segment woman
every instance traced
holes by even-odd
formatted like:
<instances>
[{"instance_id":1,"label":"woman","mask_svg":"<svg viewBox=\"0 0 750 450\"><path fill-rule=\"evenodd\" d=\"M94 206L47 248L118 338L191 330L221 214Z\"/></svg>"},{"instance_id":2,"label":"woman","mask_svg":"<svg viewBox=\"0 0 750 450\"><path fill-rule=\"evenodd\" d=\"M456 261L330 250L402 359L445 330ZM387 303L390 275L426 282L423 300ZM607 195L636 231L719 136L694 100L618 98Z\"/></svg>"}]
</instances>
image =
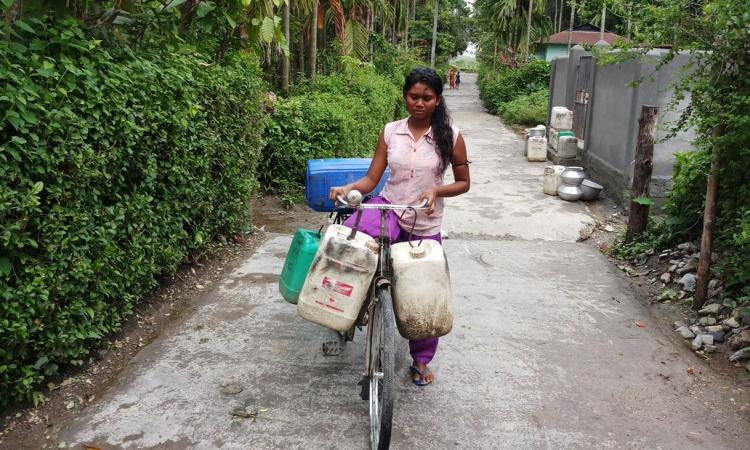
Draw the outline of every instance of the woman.
<instances>
[{"instance_id":1,"label":"woman","mask_svg":"<svg viewBox=\"0 0 750 450\"><path fill-rule=\"evenodd\" d=\"M403 94L409 117L387 124L380 135L373 159L367 174L356 182L340 187L331 187L329 195L334 202L339 195L344 196L353 189L365 193L370 192L378 185L387 165L390 169L390 175L379 197L372 198L371 202L412 205L427 200L427 211L417 213L408 211L394 219L394 230L390 232L394 242L406 241L413 226L413 239L431 239L441 242L440 230L444 206L442 198L456 196L468 191L470 186L469 162L464 140L458 130L451 126L447 105L442 95L443 87L442 80L434 70L426 68L417 68L408 75L404 83ZM414 383L419 386L429 385L435 379L428 366L435 354L438 343L437 336L425 339L410 341L410 352L413 359L411 370ZM372 235L379 233L379 223L365 224L364 216L359 229ZM449 164L452 168L455 181L447 186L442 180Z\"/></svg>"}]
</instances>

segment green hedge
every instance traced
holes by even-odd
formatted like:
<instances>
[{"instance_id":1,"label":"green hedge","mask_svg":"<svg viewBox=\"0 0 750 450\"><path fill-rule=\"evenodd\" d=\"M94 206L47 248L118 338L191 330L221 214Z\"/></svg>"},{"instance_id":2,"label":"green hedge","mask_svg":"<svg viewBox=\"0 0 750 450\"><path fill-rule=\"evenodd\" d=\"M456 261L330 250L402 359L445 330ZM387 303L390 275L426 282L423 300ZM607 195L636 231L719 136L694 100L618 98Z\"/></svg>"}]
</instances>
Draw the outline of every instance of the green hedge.
<instances>
[{"instance_id":1,"label":"green hedge","mask_svg":"<svg viewBox=\"0 0 750 450\"><path fill-rule=\"evenodd\" d=\"M384 125L398 115L403 102L400 90L389 79L378 74L373 66L345 57L342 74L318 77L309 91L278 101L266 127L265 136L267 141L259 168L259 179L267 189L285 190L292 186L303 186L307 160L319 158L371 156Z\"/></svg>"},{"instance_id":2,"label":"green hedge","mask_svg":"<svg viewBox=\"0 0 750 450\"><path fill-rule=\"evenodd\" d=\"M262 129L261 86L258 63L237 57L225 66L208 67L195 57L167 53L148 55L143 49L138 56L108 49L86 36L77 22L70 20L56 22L31 19L16 25L14 41L0 40L0 131L0 343L0 404L19 399L39 400L38 385L62 365L79 364L102 337L118 329L142 294L155 286L158 275L174 271L187 255L218 233L231 231L244 224L248 213L247 201L256 184L255 174Z\"/></svg>"},{"instance_id":3,"label":"green hedge","mask_svg":"<svg viewBox=\"0 0 750 450\"><path fill-rule=\"evenodd\" d=\"M547 114L549 93L548 89L541 89L526 95L520 96L506 103L499 105L497 113L502 117L505 122L520 125L530 125L545 124L547 119Z\"/></svg>"},{"instance_id":4,"label":"green hedge","mask_svg":"<svg viewBox=\"0 0 750 450\"><path fill-rule=\"evenodd\" d=\"M490 113L497 114L501 106L519 97L548 88L550 73L550 63L543 61L533 61L517 68L500 68L495 70L485 67L481 67L478 79L481 100Z\"/></svg>"}]
</instances>

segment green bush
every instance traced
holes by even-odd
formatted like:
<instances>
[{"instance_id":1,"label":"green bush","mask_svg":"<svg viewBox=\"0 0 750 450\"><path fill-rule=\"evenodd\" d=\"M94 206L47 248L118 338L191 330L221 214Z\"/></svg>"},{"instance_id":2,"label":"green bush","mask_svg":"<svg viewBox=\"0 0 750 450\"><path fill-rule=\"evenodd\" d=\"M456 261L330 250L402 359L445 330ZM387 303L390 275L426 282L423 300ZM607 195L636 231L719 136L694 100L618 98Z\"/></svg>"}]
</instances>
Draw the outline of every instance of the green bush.
<instances>
[{"instance_id":1,"label":"green bush","mask_svg":"<svg viewBox=\"0 0 750 450\"><path fill-rule=\"evenodd\" d=\"M0 333L0 404L19 399L41 400L38 385L65 364L80 364L93 346L106 335L118 329L143 294L156 285L156 276L174 271L186 256L217 234L242 227L248 215L247 201L257 183L254 176L262 132L261 85L257 62L235 57L224 66L208 67L195 57L168 53L136 55L107 48L88 37L76 21L28 20L16 24L14 41L0 40L0 109L4 111L0 131Z\"/></svg>"},{"instance_id":2,"label":"green bush","mask_svg":"<svg viewBox=\"0 0 750 450\"><path fill-rule=\"evenodd\" d=\"M481 100L490 113L497 114L499 109L502 105L515 99L520 96L525 95L548 88L550 73L550 63L543 61L532 61L527 64L516 68L503 67L494 71L486 67L481 67L478 79Z\"/></svg>"},{"instance_id":3,"label":"green bush","mask_svg":"<svg viewBox=\"0 0 750 450\"><path fill-rule=\"evenodd\" d=\"M376 73L373 66L346 57L341 74L317 77L310 91L279 101L266 126L265 135L267 141L258 170L259 178L266 189L284 190L303 185L307 159L321 158L372 156L379 134L386 123L394 119L402 102L401 92L390 80Z\"/></svg>"},{"instance_id":4,"label":"green bush","mask_svg":"<svg viewBox=\"0 0 750 450\"><path fill-rule=\"evenodd\" d=\"M497 112L503 119L506 123L518 125L530 125L545 124L547 119L547 115L549 92L547 89L541 89L530 94L520 96L506 103L500 105Z\"/></svg>"}]
</instances>

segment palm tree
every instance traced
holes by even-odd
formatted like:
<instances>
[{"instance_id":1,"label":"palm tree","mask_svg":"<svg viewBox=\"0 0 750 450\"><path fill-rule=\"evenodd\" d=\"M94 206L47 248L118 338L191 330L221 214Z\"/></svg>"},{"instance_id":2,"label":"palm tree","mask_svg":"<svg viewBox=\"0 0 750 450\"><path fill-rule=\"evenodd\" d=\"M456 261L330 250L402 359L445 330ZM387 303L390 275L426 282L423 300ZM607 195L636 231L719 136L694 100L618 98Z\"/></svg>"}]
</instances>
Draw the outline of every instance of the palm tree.
<instances>
[{"instance_id":1,"label":"palm tree","mask_svg":"<svg viewBox=\"0 0 750 450\"><path fill-rule=\"evenodd\" d=\"M547 4L547 0L535 0L531 6L529 0L478 0L475 4L476 14L480 27L490 33L493 43L513 51L519 47L528 48L527 55L530 50L531 44L549 33L552 28L549 17L545 13Z\"/></svg>"}]
</instances>

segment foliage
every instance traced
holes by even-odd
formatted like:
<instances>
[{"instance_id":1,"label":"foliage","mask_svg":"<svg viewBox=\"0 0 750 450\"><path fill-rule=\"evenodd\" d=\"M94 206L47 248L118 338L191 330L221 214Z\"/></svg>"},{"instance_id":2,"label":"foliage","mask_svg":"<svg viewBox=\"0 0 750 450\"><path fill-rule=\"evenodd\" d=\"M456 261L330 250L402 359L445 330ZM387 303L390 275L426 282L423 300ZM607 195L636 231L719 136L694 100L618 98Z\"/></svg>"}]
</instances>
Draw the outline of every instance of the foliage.
<instances>
[{"instance_id":1,"label":"foliage","mask_svg":"<svg viewBox=\"0 0 750 450\"><path fill-rule=\"evenodd\" d=\"M534 125L546 123L549 93L548 88L538 90L527 95L522 95L506 103L500 105L497 112L503 119L506 123L518 125Z\"/></svg>"},{"instance_id":2,"label":"foliage","mask_svg":"<svg viewBox=\"0 0 750 450\"><path fill-rule=\"evenodd\" d=\"M618 258L632 258L650 251L659 251L667 247L671 242L669 235L666 230L666 223L662 220L650 218L646 230L637 239L630 243L624 244L625 232L617 238L612 248L612 255Z\"/></svg>"},{"instance_id":3,"label":"foliage","mask_svg":"<svg viewBox=\"0 0 750 450\"><path fill-rule=\"evenodd\" d=\"M529 0L477 0L474 6L476 11L477 22L476 27L475 40L479 50L479 59L484 63L488 63L497 56L496 51L517 53L528 45L530 54L533 55L535 43L551 33L552 29L550 18L546 13L548 1L544 0L534 0L531 17L531 30L528 25ZM527 44L527 36L531 38Z\"/></svg>"},{"instance_id":4,"label":"foliage","mask_svg":"<svg viewBox=\"0 0 750 450\"><path fill-rule=\"evenodd\" d=\"M23 20L53 13L57 17L74 17L85 21L90 31L101 39L135 47L140 46L161 47L188 53L200 52L219 62L232 49L251 47L261 52L268 48L277 48L288 54L289 49L281 31L281 19L276 14L285 0L171 0L135 0L129 1L99 0L70 0L63 2L50 2L43 0L31 0L24 7Z\"/></svg>"},{"instance_id":5,"label":"foliage","mask_svg":"<svg viewBox=\"0 0 750 450\"><path fill-rule=\"evenodd\" d=\"M436 49L436 64L445 63L454 57L464 52L470 42L470 33L473 23L473 19L469 17L469 12L468 8L463 0L440 0L439 5L437 42ZM427 2L424 7L417 10L415 20L410 31L411 44L413 48L420 52L425 61L429 61L431 51L434 7L434 2Z\"/></svg>"},{"instance_id":6,"label":"foliage","mask_svg":"<svg viewBox=\"0 0 750 450\"><path fill-rule=\"evenodd\" d=\"M525 65L516 68L502 67L494 71L485 65L480 70L478 81L480 92L480 96L488 110L495 115L502 105L515 99L520 96L547 89L549 83L550 69L550 64L543 61L533 61ZM542 122L546 122L546 117Z\"/></svg>"},{"instance_id":7,"label":"foliage","mask_svg":"<svg viewBox=\"0 0 750 450\"><path fill-rule=\"evenodd\" d=\"M42 399L37 386L64 365L81 363L91 348L106 335L118 329L142 294L155 286L157 276L174 271L184 258L218 233L230 232L246 223L249 196L257 184L254 178L262 127L258 62L236 53L224 65L209 67L198 57L174 53L142 51L139 55L107 47L88 37L77 20L29 19L16 21L12 41L0 39L0 133L0 367L0 404L16 399Z\"/></svg>"},{"instance_id":8,"label":"foliage","mask_svg":"<svg viewBox=\"0 0 750 450\"><path fill-rule=\"evenodd\" d=\"M303 184L307 159L321 158L370 156L377 142L378 136L385 124L393 119L402 101L400 90L388 79L376 73L374 66L344 57L341 62L343 73L326 76L319 76L308 91L278 102L266 126L265 134L267 141L259 167L259 179L266 189L283 189L291 183Z\"/></svg>"},{"instance_id":9,"label":"foliage","mask_svg":"<svg viewBox=\"0 0 750 450\"><path fill-rule=\"evenodd\" d=\"M717 175L719 187L715 239L716 247L722 257L721 264L728 287L750 294L750 232L750 114L750 79L745 72L750 63L750 0L709 0L702 2L675 0L668 2L649 3L633 21L634 36L643 48L619 52L610 56L611 63L630 57L638 57L651 48L667 42L673 45L670 53L658 65L668 64L678 52L688 51L692 55L691 74L678 81L674 87L676 93L675 104L689 97L689 107L685 108L676 129L692 128L697 136L694 142L697 152L679 155L674 171L673 184L666 203L667 213L665 232L671 239L696 239L701 231L711 150L715 149L719 157L720 169ZM711 132L721 124L726 128L724 136L716 136Z\"/></svg>"}]
</instances>

